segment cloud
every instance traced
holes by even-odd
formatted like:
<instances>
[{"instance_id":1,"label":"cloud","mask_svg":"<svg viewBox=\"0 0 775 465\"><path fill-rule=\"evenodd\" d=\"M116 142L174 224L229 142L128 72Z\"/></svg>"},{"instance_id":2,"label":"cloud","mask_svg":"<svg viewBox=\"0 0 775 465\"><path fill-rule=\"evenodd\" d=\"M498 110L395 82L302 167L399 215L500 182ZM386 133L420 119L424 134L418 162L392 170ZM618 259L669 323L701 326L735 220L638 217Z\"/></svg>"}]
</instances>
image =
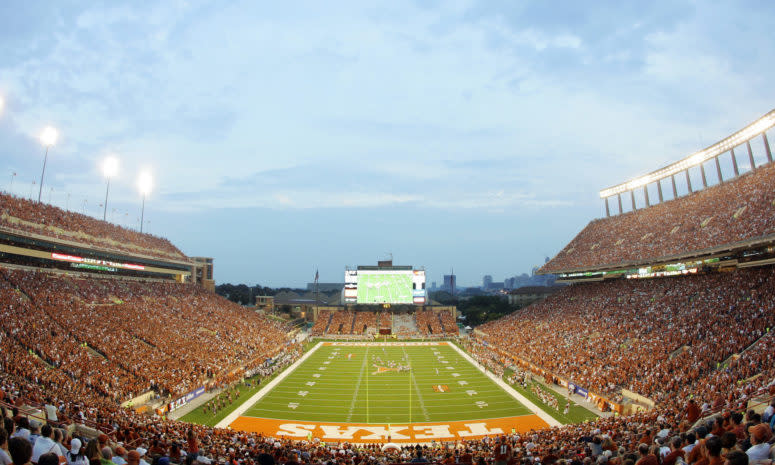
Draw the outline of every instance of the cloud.
<instances>
[{"instance_id":1,"label":"cloud","mask_svg":"<svg viewBox=\"0 0 775 465\"><path fill-rule=\"evenodd\" d=\"M194 218L222 209L267 209L276 214L306 215L319 209L340 212L416 208L440 218L461 218L460 229L482 220L508 231L518 229L521 216L542 213L532 219L551 228L557 242L568 239L590 218L601 215L597 191L675 160L729 134L772 108L765 91L775 63L769 24L773 5L701 5L689 1L643 4L608 1L597 4L493 1L342 3L223 3L196 1L86 4L62 2L43 6L20 0L0 3L0 91L9 103L0 116L0 170L17 170L20 193L39 175L41 151L36 136L45 124L57 125L63 137L52 152L49 182L55 203L64 206L66 195L93 214L104 195L104 182L95 166L108 151L120 154L123 171L111 186L111 199L131 222L140 200L134 182L141 168L152 167L156 187L148 200L152 211ZM557 225L551 214L573 210L573 225ZM221 223L206 226L211 237L224 234ZM554 250L565 244L542 244L541 249ZM398 213L395 221L413 222Z\"/></svg>"}]
</instances>

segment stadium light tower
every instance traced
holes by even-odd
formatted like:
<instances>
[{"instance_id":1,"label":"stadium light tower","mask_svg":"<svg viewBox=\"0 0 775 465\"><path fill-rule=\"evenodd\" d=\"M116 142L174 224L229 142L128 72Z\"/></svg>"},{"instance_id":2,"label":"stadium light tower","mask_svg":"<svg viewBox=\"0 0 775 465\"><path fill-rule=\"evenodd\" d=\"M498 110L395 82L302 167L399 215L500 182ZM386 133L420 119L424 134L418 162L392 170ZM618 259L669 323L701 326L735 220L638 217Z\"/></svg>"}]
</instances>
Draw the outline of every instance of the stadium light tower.
<instances>
[{"instance_id":1,"label":"stadium light tower","mask_svg":"<svg viewBox=\"0 0 775 465\"><path fill-rule=\"evenodd\" d=\"M54 145L58 138L58 131L51 126L47 126L41 133L40 138L41 143L45 146L45 150L44 161L39 190L38 203L40 203L45 172L47 161L47 155L50 147Z\"/></svg>"},{"instance_id":2,"label":"stadium light tower","mask_svg":"<svg viewBox=\"0 0 775 465\"><path fill-rule=\"evenodd\" d=\"M106 196L104 206L103 221L107 220L106 219L106 215L110 183L110 179L115 176L118 172L119 166L119 162L117 158L113 156L108 156L103 162L102 169L104 177L105 176L107 185L106 190Z\"/></svg>"},{"instance_id":3,"label":"stadium light tower","mask_svg":"<svg viewBox=\"0 0 775 465\"><path fill-rule=\"evenodd\" d=\"M138 180L138 187L142 197L141 221L140 228L140 232L143 233L144 213L144 208L146 197L150 194L152 187L153 180L151 174L146 171L140 173Z\"/></svg>"}]
</instances>

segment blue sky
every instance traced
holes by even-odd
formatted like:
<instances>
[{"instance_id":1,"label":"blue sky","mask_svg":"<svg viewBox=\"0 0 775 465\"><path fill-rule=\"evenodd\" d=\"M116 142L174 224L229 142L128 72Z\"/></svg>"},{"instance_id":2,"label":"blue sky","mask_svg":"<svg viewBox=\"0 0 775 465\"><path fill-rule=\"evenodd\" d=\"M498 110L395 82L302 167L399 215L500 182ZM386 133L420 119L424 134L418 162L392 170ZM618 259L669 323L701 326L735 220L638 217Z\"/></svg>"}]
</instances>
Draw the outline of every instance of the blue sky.
<instances>
[{"instance_id":1,"label":"blue sky","mask_svg":"<svg viewBox=\"0 0 775 465\"><path fill-rule=\"evenodd\" d=\"M100 217L105 188L98 163L111 152L121 159L121 174L112 182L108 219L136 228L141 200L134 185L140 169L152 170L156 185L146 204L147 231L172 239L185 253L216 258L216 281L303 286L319 267L322 281L341 281L345 265L370 264L392 252L397 263L427 267L431 282L454 267L460 284L478 284L485 273L497 280L524 272L560 250L588 221L605 213L597 191L678 159L732 133L775 107L771 79L775 72L775 41L770 30L775 7L771 2L485 2L427 2L73 2L9 1L0 3L0 94L5 102L0 113L0 188L25 196L36 190L44 153L36 137L48 123L61 130L60 142L51 150L43 200Z\"/></svg>"}]
</instances>

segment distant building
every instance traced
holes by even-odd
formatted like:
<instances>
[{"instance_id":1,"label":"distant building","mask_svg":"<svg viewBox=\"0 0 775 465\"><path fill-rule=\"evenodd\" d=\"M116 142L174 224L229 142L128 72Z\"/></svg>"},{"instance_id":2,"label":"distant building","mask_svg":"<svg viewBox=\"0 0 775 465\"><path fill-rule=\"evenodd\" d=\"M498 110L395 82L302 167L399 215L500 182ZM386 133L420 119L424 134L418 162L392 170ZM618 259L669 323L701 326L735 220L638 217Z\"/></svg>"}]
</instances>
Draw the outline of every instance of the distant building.
<instances>
[{"instance_id":1,"label":"distant building","mask_svg":"<svg viewBox=\"0 0 775 465\"><path fill-rule=\"evenodd\" d=\"M433 281L431 286L431 290L434 291L438 290L437 289L437 282L435 281Z\"/></svg>"},{"instance_id":2,"label":"distant building","mask_svg":"<svg viewBox=\"0 0 775 465\"><path fill-rule=\"evenodd\" d=\"M191 257L191 260L195 263L194 278L193 277L195 283L212 292L215 292L214 269L213 258L209 257Z\"/></svg>"},{"instance_id":3,"label":"distant building","mask_svg":"<svg viewBox=\"0 0 775 465\"><path fill-rule=\"evenodd\" d=\"M483 284L482 288L486 290L490 288L493 282L492 276L490 275L485 275L483 278Z\"/></svg>"},{"instance_id":4,"label":"distant building","mask_svg":"<svg viewBox=\"0 0 775 465\"><path fill-rule=\"evenodd\" d=\"M456 290L456 275L453 274L449 275L443 275L443 284L442 289L454 295Z\"/></svg>"},{"instance_id":5,"label":"distant building","mask_svg":"<svg viewBox=\"0 0 775 465\"><path fill-rule=\"evenodd\" d=\"M263 310L266 312L274 312L275 308L274 301L274 296L256 296L256 302L255 302L257 309Z\"/></svg>"},{"instance_id":6,"label":"distant building","mask_svg":"<svg viewBox=\"0 0 775 465\"><path fill-rule=\"evenodd\" d=\"M321 292L334 292L341 291L344 287L344 283L318 283L318 290ZM306 288L307 291L315 291L315 283L307 283Z\"/></svg>"}]
</instances>

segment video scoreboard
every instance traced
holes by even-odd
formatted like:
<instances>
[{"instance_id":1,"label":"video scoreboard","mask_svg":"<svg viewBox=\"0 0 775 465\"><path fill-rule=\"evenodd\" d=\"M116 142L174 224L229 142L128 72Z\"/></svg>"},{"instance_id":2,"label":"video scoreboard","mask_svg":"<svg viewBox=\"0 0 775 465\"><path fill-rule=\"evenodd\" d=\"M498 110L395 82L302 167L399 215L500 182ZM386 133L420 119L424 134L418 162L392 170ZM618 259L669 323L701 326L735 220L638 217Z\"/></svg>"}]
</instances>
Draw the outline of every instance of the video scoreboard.
<instances>
[{"instance_id":1,"label":"video scoreboard","mask_svg":"<svg viewBox=\"0 0 775 465\"><path fill-rule=\"evenodd\" d=\"M425 270L416 270L409 266L404 267L398 266L381 267L377 266L359 266L356 270L349 269L345 271L345 278L344 299L345 303L358 304L407 304L424 305L426 301L426 283Z\"/></svg>"}]
</instances>

